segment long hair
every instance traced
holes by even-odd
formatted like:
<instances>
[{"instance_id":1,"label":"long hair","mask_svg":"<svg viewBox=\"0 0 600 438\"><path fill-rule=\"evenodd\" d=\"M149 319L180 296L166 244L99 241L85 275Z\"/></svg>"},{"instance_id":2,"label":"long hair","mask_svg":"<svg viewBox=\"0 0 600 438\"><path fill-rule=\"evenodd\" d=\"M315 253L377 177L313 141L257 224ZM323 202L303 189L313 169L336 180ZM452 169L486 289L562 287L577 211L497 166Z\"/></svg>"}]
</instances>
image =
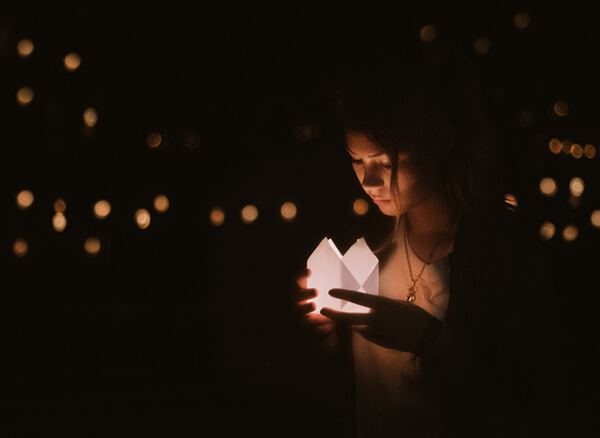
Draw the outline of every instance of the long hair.
<instances>
[{"instance_id":1,"label":"long hair","mask_svg":"<svg viewBox=\"0 0 600 438\"><path fill-rule=\"evenodd\" d=\"M434 163L438 166L445 194L453 210L477 217L494 215L504 206L502 177L496 149L491 137L484 107L482 90L474 68L453 46L436 44L396 47L391 50L374 49L346 60L339 69L334 82L334 107L340 130L361 132L386 152L391 159L391 190L397 200L397 169L399 152L407 152L416 166L426 168ZM401 217L397 212L393 229L386 239L374 252L382 252L391 244L398 230ZM439 147L443 141L450 141L450 148ZM444 135L450 133L450 138Z\"/></svg>"}]
</instances>

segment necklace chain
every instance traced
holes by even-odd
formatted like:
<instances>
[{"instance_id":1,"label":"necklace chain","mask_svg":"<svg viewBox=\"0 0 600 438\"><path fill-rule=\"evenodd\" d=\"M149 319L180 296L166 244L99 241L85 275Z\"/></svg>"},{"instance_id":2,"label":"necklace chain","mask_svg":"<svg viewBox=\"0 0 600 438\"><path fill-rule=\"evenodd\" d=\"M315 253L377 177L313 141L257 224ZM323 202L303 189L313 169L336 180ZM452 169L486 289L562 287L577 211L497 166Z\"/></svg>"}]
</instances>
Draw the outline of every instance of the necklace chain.
<instances>
[{"instance_id":1,"label":"necklace chain","mask_svg":"<svg viewBox=\"0 0 600 438\"><path fill-rule=\"evenodd\" d=\"M417 289L416 286L417 281L421 278L425 268L432 262L432 258L435 250L443 238L445 233L449 228L452 221L449 222L441 237L438 240L434 246L428 258L424 263L419 274L416 279L413 276L412 267L410 262L410 258L408 252L408 240L407 236L408 232L407 230L408 226L407 221L405 216L404 237L404 246L407 260L409 268L409 273L412 281L412 285L409 288L406 301L411 303L415 302Z\"/></svg>"}]
</instances>

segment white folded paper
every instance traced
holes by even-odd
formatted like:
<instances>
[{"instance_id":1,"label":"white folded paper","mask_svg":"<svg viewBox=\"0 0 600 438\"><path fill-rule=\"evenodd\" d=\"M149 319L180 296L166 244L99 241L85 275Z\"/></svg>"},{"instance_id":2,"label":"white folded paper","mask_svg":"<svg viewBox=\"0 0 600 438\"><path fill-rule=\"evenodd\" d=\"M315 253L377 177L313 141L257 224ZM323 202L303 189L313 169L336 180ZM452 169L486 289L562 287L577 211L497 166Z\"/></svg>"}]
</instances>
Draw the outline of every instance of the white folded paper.
<instances>
[{"instance_id":1,"label":"white folded paper","mask_svg":"<svg viewBox=\"0 0 600 438\"><path fill-rule=\"evenodd\" d=\"M352 290L371 294L378 295L378 259L369 248L364 238L357 239L355 243L343 256L330 238L325 237L307 260L307 267L312 272L307 281L307 287L317 289L317 298L310 300L316 304L316 312L320 312L321 308L326 307L347 312L369 312L368 308L343 300L332 297L328 293L330 289L337 288Z\"/></svg>"}]
</instances>

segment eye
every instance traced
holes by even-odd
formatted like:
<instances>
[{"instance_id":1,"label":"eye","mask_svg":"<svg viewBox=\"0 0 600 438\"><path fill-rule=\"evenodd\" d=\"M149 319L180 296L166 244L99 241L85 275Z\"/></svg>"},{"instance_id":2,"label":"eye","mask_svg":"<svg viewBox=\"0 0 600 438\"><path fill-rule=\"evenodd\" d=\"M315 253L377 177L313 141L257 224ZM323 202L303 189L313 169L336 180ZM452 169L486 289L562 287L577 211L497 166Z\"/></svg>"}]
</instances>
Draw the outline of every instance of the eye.
<instances>
[{"instance_id":1,"label":"eye","mask_svg":"<svg viewBox=\"0 0 600 438\"><path fill-rule=\"evenodd\" d=\"M358 164L362 163L362 160L360 159L351 159L351 162L354 163Z\"/></svg>"}]
</instances>

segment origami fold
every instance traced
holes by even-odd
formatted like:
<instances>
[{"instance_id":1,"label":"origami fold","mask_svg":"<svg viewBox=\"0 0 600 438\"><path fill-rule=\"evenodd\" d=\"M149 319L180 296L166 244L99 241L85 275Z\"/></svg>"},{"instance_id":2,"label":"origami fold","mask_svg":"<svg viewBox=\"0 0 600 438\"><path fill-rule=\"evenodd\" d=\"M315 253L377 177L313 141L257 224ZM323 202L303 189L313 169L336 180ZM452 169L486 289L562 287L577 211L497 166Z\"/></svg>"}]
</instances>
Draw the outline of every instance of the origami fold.
<instances>
[{"instance_id":1,"label":"origami fold","mask_svg":"<svg viewBox=\"0 0 600 438\"><path fill-rule=\"evenodd\" d=\"M331 239L325 237L311 254L307 261L307 267L312 272L307 281L307 287L317 289L317 295L315 299L311 300L316 306L315 312L319 312L323 307L327 307L346 312L369 312L368 308L354 303L332 297L328 293L330 289L337 288L352 290L370 294L378 295L378 259L370 250L364 238L360 238L343 256Z\"/></svg>"}]
</instances>

